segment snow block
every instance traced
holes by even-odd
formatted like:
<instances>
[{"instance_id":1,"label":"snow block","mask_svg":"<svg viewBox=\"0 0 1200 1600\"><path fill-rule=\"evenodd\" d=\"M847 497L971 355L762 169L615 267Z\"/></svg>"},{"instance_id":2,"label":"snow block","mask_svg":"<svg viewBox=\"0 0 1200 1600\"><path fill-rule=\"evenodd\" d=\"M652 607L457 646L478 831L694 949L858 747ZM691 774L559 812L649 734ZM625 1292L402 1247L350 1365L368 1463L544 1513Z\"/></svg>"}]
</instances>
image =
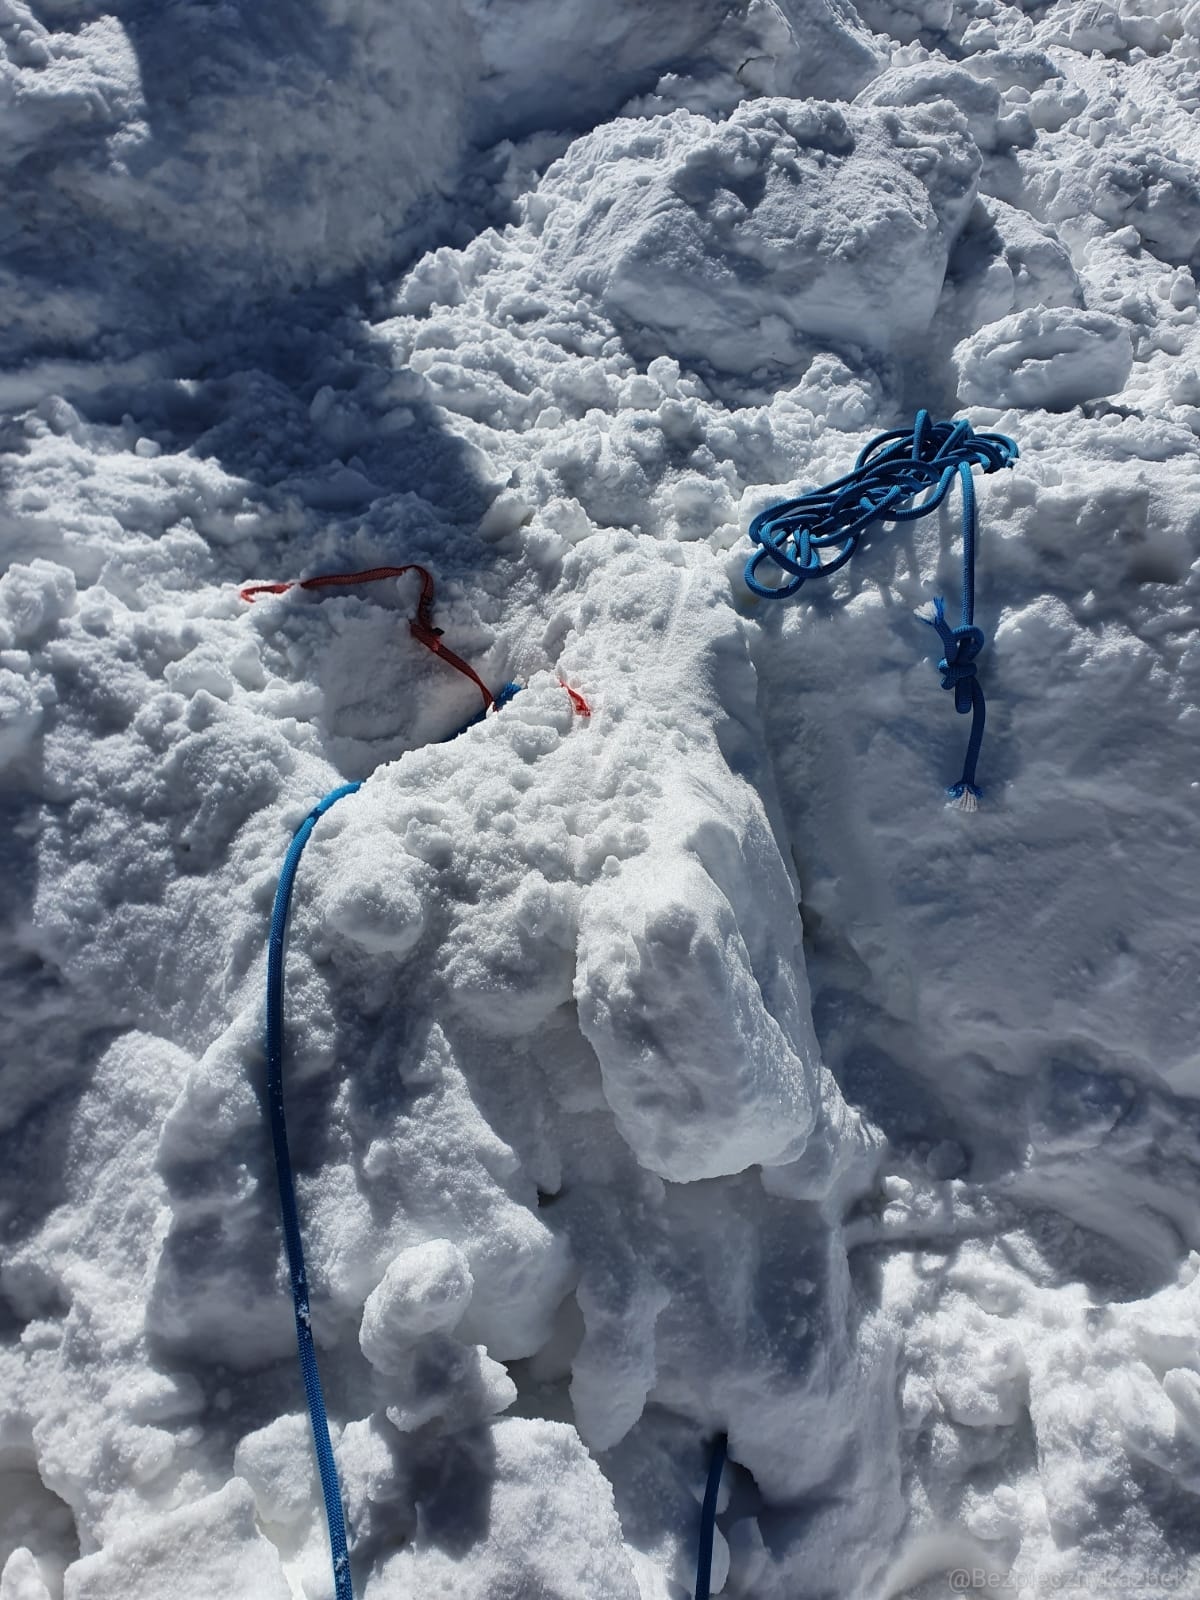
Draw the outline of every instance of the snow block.
<instances>
[{"instance_id":1,"label":"snow block","mask_svg":"<svg viewBox=\"0 0 1200 1600\"><path fill-rule=\"evenodd\" d=\"M234 1456L234 1472L251 1486L260 1519L281 1529L303 1528L318 1512L321 1493L311 1441L310 1424L306 1414L298 1412L275 1418L269 1424L246 1435L237 1445Z\"/></svg>"},{"instance_id":2,"label":"snow block","mask_svg":"<svg viewBox=\"0 0 1200 1600\"><path fill-rule=\"evenodd\" d=\"M981 158L964 119L946 107L881 110L779 98L742 105L721 125L683 110L644 121L619 120L578 141L550 171L538 195L549 207L539 252L549 272L593 294L619 325L635 323L666 352L745 374L769 362L789 366L812 354L808 341L843 341L885 352L930 327L952 244L972 205Z\"/></svg>"},{"instance_id":3,"label":"snow block","mask_svg":"<svg viewBox=\"0 0 1200 1600\"><path fill-rule=\"evenodd\" d=\"M675 798L682 848L625 866L591 890L581 920L577 993L581 1025L600 1061L605 1091L619 1128L644 1167L676 1183L737 1172L754 1163L782 1165L800 1156L817 1117L816 1049L796 928L772 917L773 884L768 874L773 845L758 819L746 818L745 838L708 817L695 825L690 840L680 796ZM722 856L759 865L761 877L747 871L745 884L720 870ZM737 898L757 899L761 932L750 931L753 914L732 905L723 885Z\"/></svg>"}]
</instances>

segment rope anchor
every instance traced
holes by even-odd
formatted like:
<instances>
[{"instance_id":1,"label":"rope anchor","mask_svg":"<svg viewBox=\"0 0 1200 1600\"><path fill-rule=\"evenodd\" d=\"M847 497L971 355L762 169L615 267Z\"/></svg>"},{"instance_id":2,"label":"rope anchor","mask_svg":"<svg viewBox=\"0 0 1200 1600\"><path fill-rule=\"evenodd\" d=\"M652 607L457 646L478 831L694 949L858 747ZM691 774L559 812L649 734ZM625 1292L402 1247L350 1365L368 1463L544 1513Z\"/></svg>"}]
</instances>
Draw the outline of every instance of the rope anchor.
<instances>
[{"instance_id":1,"label":"rope anchor","mask_svg":"<svg viewBox=\"0 0 1200 1600\"><path fill-rule=\"evenodd\" d=\"M952 629L945 619L943 597L933 600L932 613L918 612L919 618L937 630L945 654L938 663L943 687L954 691L956 712L974 716L960 779L946 791L962 810L975 810L980 795L975 776L987 712L975 663L986 637L974 623L976 507L972 466L979 464L987 475L1012 465L1020 453L1015 442L1003 434L975 433L967 422L934 422L922 408L911 430L893 430L879 435L860 452L853 471L821 489L769 508L752 519L748 536L759 547L745 565L746 586L761 599L793 597L811 579L831 576L852 558L866 529L875 521L911 521L938 509L958 476L963 498L963 573L961 626ZM785 575L785 582L770 587L755 576L763 561L773 562ZM914 502L921 489L930 490L923 502ZM821 553L836 548L836 553L824 560Z\"/></svg>"}]
</instances>

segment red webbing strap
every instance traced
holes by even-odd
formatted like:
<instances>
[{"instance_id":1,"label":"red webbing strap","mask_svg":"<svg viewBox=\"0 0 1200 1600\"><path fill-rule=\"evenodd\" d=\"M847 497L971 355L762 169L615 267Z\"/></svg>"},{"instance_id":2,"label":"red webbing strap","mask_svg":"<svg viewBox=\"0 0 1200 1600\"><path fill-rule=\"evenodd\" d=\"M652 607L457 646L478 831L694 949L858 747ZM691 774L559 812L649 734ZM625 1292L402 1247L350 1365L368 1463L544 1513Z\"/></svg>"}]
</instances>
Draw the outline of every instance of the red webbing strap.
<instances>
[{"instance_id":1,"label":"red webbing strap","mask_svg":"<svg viewBox=\"0 0 1200 1600\"><path fill-rule=\"evenodd\" d=\"M591 714L590 706L582 694L575 690L560 678L559 683L568 695L576 712L582 716L590 718Z\"/></svg>"},{"instance_id":2,"label":"red webbing strap","mask_svg":"<svg viewBox=\"0 0 1200 1600\"><path fill-rule=\"evenodd\" d=\"M470 665L441 642L441 631L433 626L432 609L434 594L434 580L428 570L416 563L398 567L379 567L356 573L342 574L325 574L306 579L281 583L250 585L239 589L239 598L251 604L259 594L282 594L294 587L306 589L351 585L390 578L397 578L414 571L420 574L422 582L416 617L409 624L412 635L423 645L473 681L483 696L485 709L491 709L495 703L492 694Z\"/></svg>"}]
</instances>

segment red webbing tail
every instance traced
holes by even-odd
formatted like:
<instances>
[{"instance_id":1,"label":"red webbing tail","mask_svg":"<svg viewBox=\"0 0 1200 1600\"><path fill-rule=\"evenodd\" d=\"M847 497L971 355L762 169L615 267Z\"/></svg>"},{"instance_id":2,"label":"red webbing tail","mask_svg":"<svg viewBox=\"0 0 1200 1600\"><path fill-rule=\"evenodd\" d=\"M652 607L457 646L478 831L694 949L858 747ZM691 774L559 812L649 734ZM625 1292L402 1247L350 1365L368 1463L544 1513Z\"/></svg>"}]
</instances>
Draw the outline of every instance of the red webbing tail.
<instances>
[{"instance_id":1,"label":"red webbing tail","mask_svg":"<svg viewBox=\"0 0 1200 1600\"><path fill-rule=\"evenodd\" d=\"M485 709L491 709L495 703L492 694L470 665L441 642L440 630L433 626L432 613L434 594L434 580L428 570L416 563L397 567L380 567L354 573L320 575L302 580L245 586L239 592L240 599L252 604L258 594L282 594L294 587L309 589L352 585L391 578L399 578L413 571L420 574L422 582L416 617L410 621L410 632L419 642L467 677L478 687L484 699Z\"/></svg>"}]
</instances>

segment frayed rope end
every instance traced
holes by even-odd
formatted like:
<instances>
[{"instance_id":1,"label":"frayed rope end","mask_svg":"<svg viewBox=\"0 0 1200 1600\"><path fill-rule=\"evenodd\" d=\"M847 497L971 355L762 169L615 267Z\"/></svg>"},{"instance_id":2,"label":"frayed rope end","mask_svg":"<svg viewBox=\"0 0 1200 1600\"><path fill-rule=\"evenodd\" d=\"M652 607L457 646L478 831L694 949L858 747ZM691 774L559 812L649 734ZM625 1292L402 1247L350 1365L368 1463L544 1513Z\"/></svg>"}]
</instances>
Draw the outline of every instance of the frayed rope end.
<instances>
[{"instance_id":1,"label":"frayed rope end","mask_svg":"<svg viewBox=\"0 0 1200 1600\"><path fill-rule=\"evenodd\" d=\"M947 807L963 812L974 813L978 808L981 791L975 786L964 782L960 782L948 788L946 792L949 798Z\"/></svg>"}]
</instances>

